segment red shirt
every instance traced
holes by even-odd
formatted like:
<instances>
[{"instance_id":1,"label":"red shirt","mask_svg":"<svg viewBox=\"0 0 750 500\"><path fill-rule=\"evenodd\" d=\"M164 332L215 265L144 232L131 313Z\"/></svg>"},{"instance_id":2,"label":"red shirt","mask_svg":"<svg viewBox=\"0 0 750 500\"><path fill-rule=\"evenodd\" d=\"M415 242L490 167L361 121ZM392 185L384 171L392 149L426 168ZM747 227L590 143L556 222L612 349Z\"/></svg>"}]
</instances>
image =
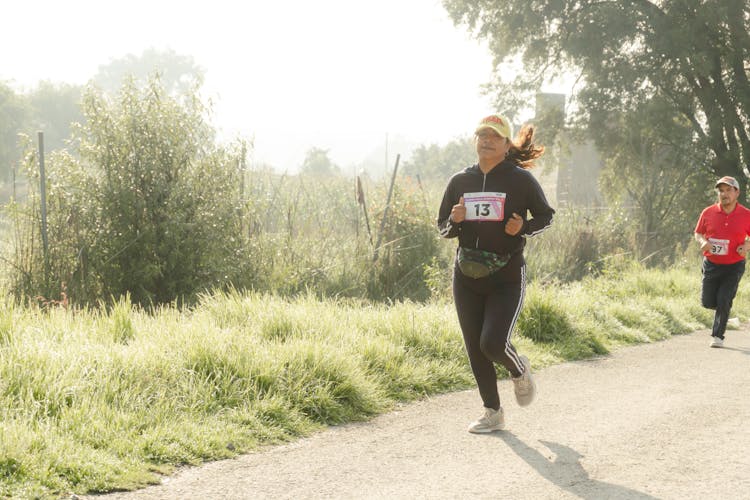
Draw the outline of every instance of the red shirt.
<instances>
[{"instance_id":1,"label":"red shirt","mask_svg":"<svg viewBox=\"0 0 750 500\"><path fill-rule=\"evenodd\" d=\"M722 209L720 204L716 203L704 209L695 228L695 233L704 235L711 244L711 249L702 253L710 261L716 264L732 264L740 261L745 258L737 253L737 247L745 241L746 237L750 235L750 210L738 203L733 211L727 214Z\"/></svg>"}]
</instances>

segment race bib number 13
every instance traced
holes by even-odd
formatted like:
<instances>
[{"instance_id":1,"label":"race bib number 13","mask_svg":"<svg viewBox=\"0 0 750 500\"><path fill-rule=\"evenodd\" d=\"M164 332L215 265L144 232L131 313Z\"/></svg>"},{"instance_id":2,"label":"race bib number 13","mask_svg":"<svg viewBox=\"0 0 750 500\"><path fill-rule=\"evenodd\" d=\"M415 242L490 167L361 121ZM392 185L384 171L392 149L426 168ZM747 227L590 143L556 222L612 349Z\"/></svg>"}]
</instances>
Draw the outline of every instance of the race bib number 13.
<instances>
[{"instance_id":1,"label":"race bib number 13","mask_svg":"<svg viewBox=\"0 0 750 500\"><path fill-rule=\"evenodd\" d=\"M504 209L506 194L495 192L478 192L474 193L464 193L464 204L466 208L466 220L496 221L500 221L504 220Z\"/></svg>"}]
</instances>

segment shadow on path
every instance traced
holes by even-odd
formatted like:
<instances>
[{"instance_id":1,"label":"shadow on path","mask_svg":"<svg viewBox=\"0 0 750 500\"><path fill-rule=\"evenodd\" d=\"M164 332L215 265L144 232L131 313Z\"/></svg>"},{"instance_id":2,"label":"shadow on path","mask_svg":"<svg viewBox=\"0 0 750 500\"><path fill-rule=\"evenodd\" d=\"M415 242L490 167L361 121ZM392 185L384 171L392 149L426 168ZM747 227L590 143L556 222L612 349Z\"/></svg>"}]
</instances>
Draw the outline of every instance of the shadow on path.
<instances>
[{"instance_id":1,"label":"shadow on path","mask_svg":"<svg viewBox=\"0 0 750 500\"><path fill-rule=\"evenodd\" d=\"M733 347L725 346L724 346L720 349L724 350L728 350L740 352L746 355L750 355L750 349Z\"/></svg>"},{"instance_id":2,"label":"shadow on path","mask_svg":"<svg viewBox=\"0 0 750 500\"><path fill-rule=\"evenodd\" d=\"M658 500L652 496L626 487L591 479L579 460L584 456L567 446L552 442L540 440L542 444L556 455L553 461L535 449L529 446L510 432L505 431L498 433L492 433L503 440L515 453L532 467L545 479L561 488L583 499L599 500L603 498L633 499L644 500Z\"/></svg>"}]
</instances>

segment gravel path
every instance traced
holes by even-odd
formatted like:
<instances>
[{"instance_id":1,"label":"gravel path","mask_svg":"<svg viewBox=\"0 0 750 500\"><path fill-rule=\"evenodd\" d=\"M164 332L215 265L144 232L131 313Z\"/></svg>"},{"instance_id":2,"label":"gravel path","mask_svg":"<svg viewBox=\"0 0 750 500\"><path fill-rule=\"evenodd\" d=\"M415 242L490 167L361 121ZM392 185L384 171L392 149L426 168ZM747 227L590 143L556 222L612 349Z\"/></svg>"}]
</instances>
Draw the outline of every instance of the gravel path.
<instances>
[{"instance_id":1,"label":"gravel path","mask_svg":"<svg viewBox=\"0 0 750 500\"><path fill-rule=\"evenodd\" d=\"M706 330L656 343L622 349L605 358L547 367L536 374L540 397L527 409L516 406L509 380L500 381L501 398L506 412L507 431L477 436L465 431L467 424L482 412L477 390L442 395L408 405L364 423L334 427L297 442L179 472L158 485L135 492L89 497L97 500L144 499L353 499L357 498L460 499L568 499L749 499L750 491L750 329L745 325L739 330L728 331L724 349L709 349L709 334Z\"/></svg>"}]
</instances>

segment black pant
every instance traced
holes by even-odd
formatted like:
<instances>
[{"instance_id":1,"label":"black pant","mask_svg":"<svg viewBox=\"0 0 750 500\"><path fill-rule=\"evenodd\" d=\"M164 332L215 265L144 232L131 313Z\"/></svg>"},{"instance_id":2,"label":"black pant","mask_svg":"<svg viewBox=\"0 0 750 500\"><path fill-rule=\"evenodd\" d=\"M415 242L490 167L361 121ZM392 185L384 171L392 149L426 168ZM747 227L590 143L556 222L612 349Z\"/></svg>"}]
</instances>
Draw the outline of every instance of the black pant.
<instances>
[{"instance_id":1,"label":"black pant","mask_svg":"<svg viewBox=\"0 0 750 500\"><path fill-rule=\"evenodd\" d=\"M494 361L500 363L516 378L524 372L524 366L510 340L514 327L522 306L525 290L525 265L510 265L501 271L505 282L498 282L496 278L483 278L476 280L463 276L457 268L454 273L453 291L458 317L471 367L485 408L499 409L500 405Z\"/></svg>"},{"instance_id":2,"label":"black pant","mask_svg":"<svg viewBox=\"0 0 750 500\"><path fill-rule=\"evenodd\" d=\"M712 331L712 336L723 339L732 304L738 288L739 283L745 269L745 260L732 264L723 265L713 263L704 258L702 269L702 294L701 298L703 307L716 310Z\"/></svg>"}]
</instances>

